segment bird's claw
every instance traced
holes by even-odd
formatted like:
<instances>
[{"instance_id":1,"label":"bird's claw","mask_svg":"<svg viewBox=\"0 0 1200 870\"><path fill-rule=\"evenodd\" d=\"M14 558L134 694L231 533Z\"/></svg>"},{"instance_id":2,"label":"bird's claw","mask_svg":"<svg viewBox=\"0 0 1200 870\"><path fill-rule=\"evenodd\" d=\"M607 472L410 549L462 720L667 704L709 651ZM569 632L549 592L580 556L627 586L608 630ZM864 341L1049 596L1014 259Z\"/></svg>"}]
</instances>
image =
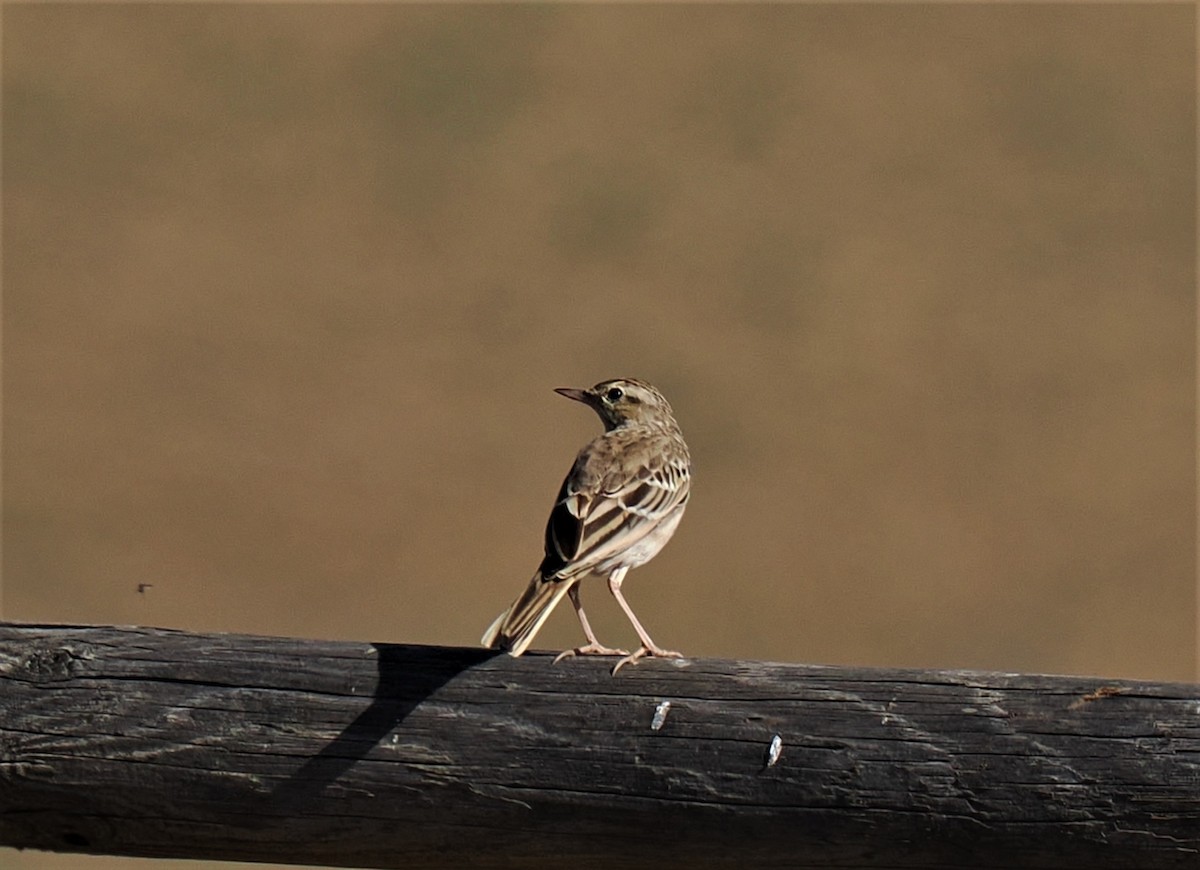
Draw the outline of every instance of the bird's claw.
<instances>
[{"instance_id":1,"label":"bird's claw","mask_svg":"<svg viewBox=\"0 0 1200 870\"><path fill-rule=\"evenodd\" d=\"M639 660L645 657L674 658L683 658L682 653L675 651L667 650L656 647L648 647L644 644L638 650L631 654L626 655L615 664L610 674L615 676L619 669L627 664L632 664L636 665Z\"/></svg>"},{"instance_id":2,"label":"bird's claw","mask_svg":"<svg viewBox=\"0 0 1200 870\"><path fill-rule=\"evenodd\" d=\"M583 646L571 649L564 650L554 659L553 663L556 664L561 660L578 656L596 655L601 656L624 656L628 658L629 654L627 650L606 647L598 643L590 643Z\"/></svg>"}]
</instances>

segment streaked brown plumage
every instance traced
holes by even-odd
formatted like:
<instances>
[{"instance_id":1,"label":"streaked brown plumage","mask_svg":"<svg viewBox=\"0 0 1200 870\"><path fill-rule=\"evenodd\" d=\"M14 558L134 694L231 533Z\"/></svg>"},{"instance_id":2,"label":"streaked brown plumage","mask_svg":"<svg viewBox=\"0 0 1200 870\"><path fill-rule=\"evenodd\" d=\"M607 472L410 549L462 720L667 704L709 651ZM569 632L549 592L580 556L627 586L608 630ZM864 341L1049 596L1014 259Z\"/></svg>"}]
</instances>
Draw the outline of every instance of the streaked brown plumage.
<instances>
[{"instance_id":1,"label":"streaked brown plumage","mask_svg":"<svg viewBox=\"0 0 1200 870\"><path fill-rule=\"evenodd\" d=\"M514 657L522 654L563 596L570 596L588 643L559 655L622 655L612 672L645 656L680 657L678 653L655 646L620 592L626 572L652 559L672 536L686 507L690 490L691 458L669 403L652 385L636 379L613 379L586 390L560 388L556 392L593 407L605 425L605 432L580 451L560 490L545 531L545 557L521 596L491 624L481 641L487 647L507 649ZM600 645L593 633L579 599L579 583L588 576L606 577L610 590L636 630L642 646L632 654Z\"/></svg>"}]
</instances>

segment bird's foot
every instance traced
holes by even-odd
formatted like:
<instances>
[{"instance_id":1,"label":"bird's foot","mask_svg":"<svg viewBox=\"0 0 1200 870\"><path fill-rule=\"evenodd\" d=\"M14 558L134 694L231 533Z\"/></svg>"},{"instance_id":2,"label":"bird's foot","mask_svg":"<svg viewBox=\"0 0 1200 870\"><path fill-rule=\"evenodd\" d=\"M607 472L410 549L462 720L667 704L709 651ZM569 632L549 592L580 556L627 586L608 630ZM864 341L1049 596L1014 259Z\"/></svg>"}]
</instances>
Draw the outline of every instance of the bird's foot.
<instances>
[{"instance_id":1,"label":"bird's foot","mask_svg":"<svg viewBox=\"0 0 1200 870\"><path fill-rule=\"evenodd\" d=\"M563 651L555 658L553 663L557 663L561 660L578 656L596 655L601 656L630 656L627 650L606 647L596 642L592 642L580 647Z\"/></svg>"},{"instance_id":2,"label":"bird's foot","mask_svg":"<svg viewBox=\"0 0 1200 870\"><path fill-rule=\"evenodd\" d=\"M648 656L652 657L669 658L684 658L680 652L662 649L655 646L647 646L643 644L638 650L631 654L627 655L616 663L611 672L611 674L615 676L618 670L626 664L635 664L641 659Z\"/></svg>"}]
</instances>

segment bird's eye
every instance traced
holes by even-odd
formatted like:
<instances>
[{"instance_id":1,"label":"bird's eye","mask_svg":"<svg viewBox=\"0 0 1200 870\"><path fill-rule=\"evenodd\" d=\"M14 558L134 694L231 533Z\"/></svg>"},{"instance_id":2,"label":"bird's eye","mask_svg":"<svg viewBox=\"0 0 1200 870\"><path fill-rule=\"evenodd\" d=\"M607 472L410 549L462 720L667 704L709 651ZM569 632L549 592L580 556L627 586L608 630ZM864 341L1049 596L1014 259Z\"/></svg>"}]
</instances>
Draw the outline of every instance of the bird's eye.
<instances>
[{"instance_id":1,"label":"bird's eye","mask_svg":"<svg viewBox=\"0 0 1200 870\"><path fill-rule=\"evenodd\" d=\"M605 397L611 404L619 401L624 397L624 393L619 387L612 387L606 392Z\"/></svg>"}]
</instances>

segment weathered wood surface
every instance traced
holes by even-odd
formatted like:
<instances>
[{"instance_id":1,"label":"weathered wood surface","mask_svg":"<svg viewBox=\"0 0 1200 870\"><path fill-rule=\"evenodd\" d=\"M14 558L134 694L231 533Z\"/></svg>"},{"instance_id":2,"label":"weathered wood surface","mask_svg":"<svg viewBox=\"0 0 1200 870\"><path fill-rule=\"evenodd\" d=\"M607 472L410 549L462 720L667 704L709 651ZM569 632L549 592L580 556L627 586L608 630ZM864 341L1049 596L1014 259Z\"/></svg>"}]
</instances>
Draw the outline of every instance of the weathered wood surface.
<instances>
[{"instance_id":1,"label":"weathered wood surface","mask_svg":"<svg viewBox=\"0 0 1200 870\"><path fill-rule=\"evenodd\" d=\"M185 633L157 629L0 624L0 845L74 852L383 867L655 868L672 867L1200 868L1200 686L951 671L905 671L708 660L647 661L611 677L604 661L501 656L482 650ZM770 765L769 747L777 734L779 754Z\"/></svg>"}]
</instances>

